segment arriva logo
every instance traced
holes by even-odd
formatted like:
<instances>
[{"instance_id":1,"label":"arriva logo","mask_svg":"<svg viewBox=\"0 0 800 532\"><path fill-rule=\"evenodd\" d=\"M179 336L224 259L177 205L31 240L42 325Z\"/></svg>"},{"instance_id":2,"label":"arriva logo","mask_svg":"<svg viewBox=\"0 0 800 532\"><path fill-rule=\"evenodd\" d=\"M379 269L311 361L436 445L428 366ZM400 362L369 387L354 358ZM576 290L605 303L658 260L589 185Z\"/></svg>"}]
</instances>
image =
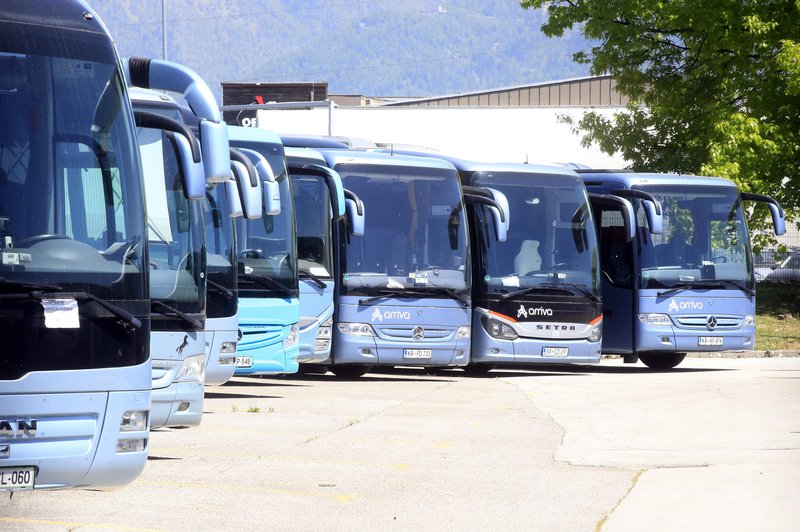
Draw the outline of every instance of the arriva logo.
<instances>
[{"instance_id":1,"label":"arriva logo","mask_svg":"<svg viewBox=\"0 0 800 532\"><path fill-rule=\"evenodd\" d=\"M376 308L373 312L371 316L371 321L374 322L378 321L383 322L384 319L405 320L410 320L411 316L410 312L406 311L396 310L386 310L382 312Z\"/></svg>"},{"instance_id":2,"label":"arriva logo","mask_svg":"<svg viewBox=\"0 0 800 532\"><path fill-rule=\"evenodd\" d=\"M517 318L524 317L526 318L536 316L552 316L553 314L552 309L540 307L537 308L531 307L526 308L524 305L520 305L517 314Z\"/></svg>"},{"instance_id":3,"label":"arriva logo","mask_svg":"<svg viewBox=\"0 0 800 532\"><path fill-rule=\"evenodd\" d=\"M678 302L673 298L670 303L668 307L668 312L676 312L684 310L703 310L703 303L698 301L692 301Z\"/></svg>"}]
</instances>

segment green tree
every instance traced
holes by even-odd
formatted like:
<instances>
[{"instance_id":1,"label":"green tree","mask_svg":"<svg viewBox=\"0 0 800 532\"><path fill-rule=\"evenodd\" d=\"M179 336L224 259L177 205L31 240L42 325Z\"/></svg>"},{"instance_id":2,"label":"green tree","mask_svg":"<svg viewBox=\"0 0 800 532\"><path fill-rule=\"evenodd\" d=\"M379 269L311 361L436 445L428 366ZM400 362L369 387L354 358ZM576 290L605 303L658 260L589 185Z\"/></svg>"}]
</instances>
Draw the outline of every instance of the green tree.
<instances>
[{"instance_id":1,"label":"green tree","mask_svg":"<svg viewBox=\"0 0 800 532\"><path fill-rule=\"evenodd\" d=\"M800 180L796 175L800 167L800 0L520 0L524 8L545 8L548 16L541 29L548 37L557 37L577 27L592 44L591 49L572 56L577 63L588 64L593 75L611 74L618 82L618 89L630 98L627 111L609 119L590 112L576 125L584 134L583 145L597 143L605 153L621 152L635 170L694 173L731 178L745 191L768 194L779 200L793 219L800 213ZM751 219L751 228L765 227L766 209L758 209Z\"/></svg>"}]
</instances>

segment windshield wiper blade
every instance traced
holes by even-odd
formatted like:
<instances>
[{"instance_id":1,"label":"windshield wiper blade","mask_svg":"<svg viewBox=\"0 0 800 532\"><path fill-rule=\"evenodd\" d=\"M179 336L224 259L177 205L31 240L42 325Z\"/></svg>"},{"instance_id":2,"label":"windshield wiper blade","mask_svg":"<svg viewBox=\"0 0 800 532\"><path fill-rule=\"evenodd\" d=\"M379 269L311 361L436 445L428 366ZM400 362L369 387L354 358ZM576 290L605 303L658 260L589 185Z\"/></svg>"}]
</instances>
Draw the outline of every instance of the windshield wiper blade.
<instances>
[{"instance_id":1,"label":"windshield wiper blade","mask_svg":"<svg viewBox=\"0 0 800 532\"><path fill-rule=\"evenodd\" d=\"M699 289L715 289L713 288L723 289L728 286L732 286L740 290L750 297L755 295L754 291L733 281L723 280L718 281L685 283L673 286L666 290L657 293L657 297L666 297L680 291L698 288Z\"/></svg>"},{"instance_id":2,"label":"windshield wiper blade","mask_svg":"<svg viewBox=\"0 0 800 532\"><path fill-rule=\"evenodd\" d=\"M276 289L286 294L290 299L293 295L291 289L286 286L281 282L269 277L260 275L250 274L245 274L239 277L254 282L261 285L262 287L270 289Z\"/></svg>"},{"instance_id":3,"label":"windshield wiper blade","mask_svg":"<svg viewBox=\"0 0 800 532\"><path fill-rule=\"evenodd\" d=\"M190 325L195 330L203 330L203 323L189 315L159 300L151 300L151 308L155 307L167 312L160 312L164 314L170 314L178 317Z\"/></svg>"},{"instance_id":4,"label":"windshield wiper blade","mask_svg":"<svg viewBox=\"0 0 800 532\"><path fill-rule=\"evenodd\" d=\"M61 286L42 283L38 283L8 279L4 277L0 276L0 291L12 293L14 292L29 293L36 291L42 291L57 292L62 290Z\"/></svg>"},{"instance_id":5,"label":"windshield wiper blade","mask_svg":"<svg viewBox=\"0 0 800 532\"><path fill-rule=\"evenodd\" d=\"M541 291L556 290L560 289L574 296L575 294L569 289L577 290L582 295L594 302L600 303L601 299L587 288L583 285L576 283L542 283L536 286L526 288L513 292L501 295L501 299L508 299L517 296L536 291Z\"/></svg>"},{"instance_id":6,"label":"windshield wiper blade","mask_svg":"<svg viewBox=\"0 0 800 532\"><path fill-rule=\"evenodd\" d=\"M307 278L312 280L318 287L323 289L327 288L327 284L321 280L322 279L308 270L304 269L300 269L299 274L301 278Z\"/></svg>"},{"instance_id":7,"label":"windshield wiper blade","mask_svg":"<svg viewBox=\"0 0 800 532\"><path fill-rule=\"evenodd\" d=\"M207 285L215 289L219 292L224 296L226 300L231 300L234 295L233 291L222 285L212 280L207 276L206 279Z\"/></svg>"},{"instance_id":8,"label":"windshield wiper blade","mask_svg":"<svg viewBox=\"0 0 800 532\"><path fill-rule=\"evenodd\" d=\"M387 298L393 296L427 296L433 294L439 294L446 295L460 302L465 307L469 305L469 300L450 289L442 287L431 287L429 288L385 288L380 290L380 295L373 296L359 300L359 305L367 305L377 300Z\"/></svg>"}]
</instances>

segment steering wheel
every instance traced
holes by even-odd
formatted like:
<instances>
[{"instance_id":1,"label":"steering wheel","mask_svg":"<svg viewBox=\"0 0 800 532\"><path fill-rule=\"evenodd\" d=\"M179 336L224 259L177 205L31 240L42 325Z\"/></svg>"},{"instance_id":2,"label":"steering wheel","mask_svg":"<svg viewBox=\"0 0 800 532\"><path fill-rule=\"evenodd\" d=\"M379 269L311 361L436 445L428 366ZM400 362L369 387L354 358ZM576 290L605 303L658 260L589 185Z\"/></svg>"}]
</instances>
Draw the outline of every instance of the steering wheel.
<instances>
[{"instance_id":1,"label":"steering wheel","mask_svg":"<svg viewBox=\"0 0 800 532\"><path fill-rule=\"evenodd\" d=\"M16 244L15 246L25 248L43 241L49 240L64 239L71 239L68 236L61 234L50 233L52 234L44 234L34 235L30 237L20 240Z\"/></svg>"},{"instance_id":2,"label":"steering wheel","mask_svg":"<svg viewBox=\"0 0 800 532\"><path fill-rule=\"evenodd\" d=\"M726 263L728 262L728 258L724 256L718 256L716 257L712 257L711 260L712 262L717 263Z\"/></svg>"},{"instance_id":3,"label":"steering wheel","mask_svg":"<svg viewBox=\"0 0 800 532\"><path fill-rule=\"evenodd\" d=\"M261 250L254 248L250 248L239 251L237 254L237 257L242 258L252 258L250 259L264 258L262 254Z\"/></svg>"}]
</instances>

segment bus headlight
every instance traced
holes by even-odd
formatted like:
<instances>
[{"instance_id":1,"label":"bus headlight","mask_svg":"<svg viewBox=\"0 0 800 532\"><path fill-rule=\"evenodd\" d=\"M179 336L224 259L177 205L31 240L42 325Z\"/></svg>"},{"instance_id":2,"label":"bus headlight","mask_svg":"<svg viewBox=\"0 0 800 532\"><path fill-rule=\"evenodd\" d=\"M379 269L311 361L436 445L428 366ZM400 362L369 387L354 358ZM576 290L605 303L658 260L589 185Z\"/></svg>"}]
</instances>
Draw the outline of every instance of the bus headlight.
<instances>
[{"instance_id":1,"label":"bus headlight","mask_svg":"<svg viewBox=\"0 0 800 532\"><path fill-rule=\"evenodd\" d=\"M147 429L148 411L144 410L136 410L132 411L128 411L123 414L120 425L120 432L128 432L143 431Z\"/></svg>"},{"instance_id":2,"label":"bus headlight","mask_svg":"<svg viewBox=\"0 0 800 532\"><path fill-rule=\"evenodd\" d=\"M205 378L205 374L206 358L204 354L187 357L182 364L174 379L174 382L182 382L195 380L198 384L203 385Z\"/></svg>"},{"instance_id":3,"label":"bus headlight","mask_svg":"<svg viewBox=\"0 0 800 532\"><path fill-rule=\"evenodd\" d=\"M492 337L507 340L514 340L518 338L518 335L511 326L494 319L484 318L483 324L485 329Z\"/></svg>"},{"instance_id":4,"label":"bus headlight","mask_svg":"<svg viewBox=\"0 0 800 532\"><path fill-rule=\"evenodd\" d=\"M298 340L298 332L299 330L297 322L291 325L289 333L287 337L283 342L283 349L288 349L293 347L297 344Z\"/></svg>"},{"instance_id":5,"label":"bus headlight","mask_svg":"<svg viewBox=\"0 0 800 532\"><path fill-rule=\"evenodd\" d=\"M339 323L338 328L341 333L356 336L376 336L376 333L370 324L353 322L354 323Z\"/></svg>"},{"instance_id":6,"label":"bus headlight","mask_svg":"<svg viewBox=\"0 0 800 532\"><path fill-rule=\"evenodd\" d=\"M315 341L315 351L327 351L330 347L331 342L333 321L331 317L320 325L317 331Z\"/></svg>"},{"instance_id":7,"label":"bus headlight","mask_svg":"<svg viewBox=\"0 0 800 532\"><path fill-rule=\"evenodd\" d=\"M743 326L751 326L755 325L755 317L752 315L746 315L743 322Z\"/></svg>"},{"instance_id":8,"label":"bus headlight","mask_svg":"<svg viewBox=\"0 0 800 532\"><path fill-rule=\"evenodd\" d=\"M471 327L469 326L460 326L457 331L455 335L455 339L469 339L471 336Z\"/></svg>"},{"instance_id":9,"label":"bus headlight","mask_svg":"<svg viewBox=\"0 0 800 532\"><path fill-rule=\"evenodd\" d=\"M146 450L146 439L142 438L137 439L123 439L117 440L116 445L116 453L142 452Z\"/></svg>"},{"instance_id":10,"label":"bus headlight","mask_svg":"<svg viewBox=\"0 0 800 532\"><path fill-rule=\"evenodd\" d=\"M594 343L599 342L602 338L602 321L595 325L592 329L588 337L588 341Z\"/></svg>"},{"instance_id":11,"label":"bus headlight","mask_svg":"<svg viewBox=\"0 0 800 532\"><path fill-rule=\"evenodd\" d=\"M646 325L661 326L669 326L673 324L668 314L652 313L641 313L637 315L642 323Z\"/></svg>"},{"instance_id":12,"label":"bus headlight","mask_svg":"<svg viewBox=\"0 0 800 532\"><path fill-rule=\"evenodd\" d=\"M218 364L222 366L233 365L235 362L235 356L237 348L237 342L222 342L220 346L220 354L218 357Z\"/></svg>"}]
</instances>

